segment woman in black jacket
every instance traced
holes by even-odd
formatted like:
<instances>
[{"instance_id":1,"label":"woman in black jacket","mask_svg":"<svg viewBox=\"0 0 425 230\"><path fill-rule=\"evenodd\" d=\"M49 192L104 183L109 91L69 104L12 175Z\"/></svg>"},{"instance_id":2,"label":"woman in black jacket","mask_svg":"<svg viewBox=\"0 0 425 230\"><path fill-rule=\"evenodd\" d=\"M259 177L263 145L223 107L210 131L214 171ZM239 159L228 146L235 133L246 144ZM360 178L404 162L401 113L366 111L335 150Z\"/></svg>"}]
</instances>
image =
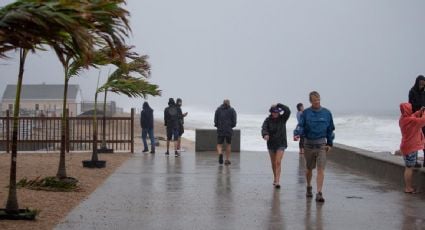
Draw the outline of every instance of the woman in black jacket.
<instances>
[{"instance_id":1,"label":"woman in black jacket","mask_svg":"<svg viewBox=\"0 0 425 230\"><path fill-rule=\"evenodd\" d=\"M278 103L277 105L273 105L269 110L270 114L265 120L262 126L262 135L263 139L267 141L267 147L269 152L274 178L273 185L279 190L280 186L281 162L284 154L284 152L287 147L286 123L289 118L290 114L290 110L288 106Z\"/></svg>"},{"instance_id":2,"label":"woman in black jacket","mask_svg":"<svg viewBox=\"0 0 425 230\"><path fill-rule=\"evenodd\" d=\"M422 75L420 75L416 78L414 86L410 89L408 97L409 97L409 103L412 104L413 113L421 109L421 107L425 106L425 77ZM417 161L414 167L419 168L422 166ZM425 135L425 127L423 127L422 131ZM425 167L425 162L424 160L423 166ZM425 154L425 149L423 151Z\"/></svg>"}]
</instances>

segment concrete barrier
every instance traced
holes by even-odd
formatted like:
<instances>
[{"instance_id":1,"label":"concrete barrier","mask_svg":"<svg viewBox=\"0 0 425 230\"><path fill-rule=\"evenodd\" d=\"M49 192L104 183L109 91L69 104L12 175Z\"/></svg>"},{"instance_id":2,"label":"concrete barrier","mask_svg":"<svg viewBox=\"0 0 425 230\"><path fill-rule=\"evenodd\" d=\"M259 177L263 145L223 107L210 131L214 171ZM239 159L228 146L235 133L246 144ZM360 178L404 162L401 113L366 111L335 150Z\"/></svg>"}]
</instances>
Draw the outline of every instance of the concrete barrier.
<instances>
[{"instance_id":1,"label":"concrete barrier","mask_svg":"<svg viewBox=\"0 0 425 230\"><path fill-rule=\"evenodd\" d=\"M196 129L195 132L195 151L216 151L217 139L217 133L216 129ZM231 146L232 152L240 152L240 130L236 128L233 132L232 141Z\"/></svg>"},{"instance_id":2,"label":"concrete barrier","mask_svg":"<svg viewBox=\"0 0 425 230\"><path fill-rule=\"evenodd\" d=\"M402 157L392 155L388 152L373 152L353 147L340 144L334 144L332 151L328 153L327 158L329 160L370 175L384 181L396 184L402 188L404 188L404 162ZM413 176L413 183L416 188L422 191L425 191L425 171L422 167L421 169L415 169Z\"/></svg>"}]
</instances>

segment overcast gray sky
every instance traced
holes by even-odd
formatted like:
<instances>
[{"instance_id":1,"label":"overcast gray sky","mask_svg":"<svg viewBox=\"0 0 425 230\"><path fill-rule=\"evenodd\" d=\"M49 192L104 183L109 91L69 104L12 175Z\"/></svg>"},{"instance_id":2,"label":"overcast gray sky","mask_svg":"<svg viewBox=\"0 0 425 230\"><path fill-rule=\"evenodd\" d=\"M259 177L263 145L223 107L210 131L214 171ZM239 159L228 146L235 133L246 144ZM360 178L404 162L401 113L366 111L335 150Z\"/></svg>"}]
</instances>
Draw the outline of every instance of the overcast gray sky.
<instances>
[{"instance_id":1,"label":"overcast gray sky","mask_svg":"<svg viewBox=\"0 0 425 230\"><path fill-rule=\"evenodd\" d=\"M242 112L266 112L271 103L282 102L294 109L297 102L308 104L308 93L312 90L318 90L322 96L322 105L336 112L389 111L398 111L398 103L407 100L407 94L417 75L425 73L425 32L423 28L425 1L421 0L404 1L400 0L328 0L294 1L276 0L216 0L212 1L198 0L129 0L126 8L131 12L131 25L133 32L130 42L141 53L149 55L152 68L151 82L158 84L163 91L162 98L148 98L155 110L163 110L169 97L181 97L185 105L216 108L224 98L229 98L236 110ZM55 56L47 51L28 56L24 84L45 83L63 84L62 69ZM2 83L0 89L1 96L7 84L16 84L18 65L18 59L0 60ZM92 100L99 70L94 70L70 81L80 85L85 99ZM113 96L122 107L141 107L142 99L129 100L123 96ZM104 68L101 73L104 79L109 69ZM1 6L13 1L2 0Z\"/></svg>"}]
</instances>

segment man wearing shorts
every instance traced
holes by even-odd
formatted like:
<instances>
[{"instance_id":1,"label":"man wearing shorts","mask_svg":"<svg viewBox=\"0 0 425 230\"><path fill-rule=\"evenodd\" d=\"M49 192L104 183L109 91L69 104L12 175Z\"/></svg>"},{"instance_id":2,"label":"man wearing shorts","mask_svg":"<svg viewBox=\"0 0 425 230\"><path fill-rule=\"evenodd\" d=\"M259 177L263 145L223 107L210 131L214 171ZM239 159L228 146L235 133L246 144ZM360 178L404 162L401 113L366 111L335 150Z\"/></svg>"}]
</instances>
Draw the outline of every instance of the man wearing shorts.
<instances>
[{"instance_id":1,"label":"man wearing shorts","mask_svg":"<svg viewBox=\"0 0 425 230\"><path fill-rule=\"evenodd\" d=\"M309 94L309 99L312 106L304 111L298 124L299 128L295 133L304 139L304 153L306 168L306 174L307 188L306 197L309 198L313 197L311 182L313 174L313 169L317 168L317 185L316 202L325 202L322 194L322 190L324 179L324 172L326 164L326 153L330 150L333 145L334 135L334 129L335 129L331 112L320 105L320 96L318 92L314 91Z\"/></svg>"},{"instance_id":2,"label":"man wearing shorts","mask_svg":"<svg viewBox=\"0 0 425 230\"><path fill-rule=\"evenodd\" d=\"M230 106L230 101L227 99L225 99L220 107L218 107L215 113L214 120L214 126L217 127L217 152L219 155L219 164L223 164L223 158L222 147L224 142L226 142L226 160L224 161L225 165L230 165L231 163L229 159L231 151L231 142L233 133L233 129L236 125L237 117L235 110Z\"/></svg>"},{"instance_id":3,"label":"man wearing shorts","mask_svg":"<svg viewBox=\"0 0 425 230\"><path fill-rule=\"evenodd\" d=\"M177 142L179 138L179 127L180 119L182 118L182 114L181 110L176 104L173 98L170 98L168 103L168 107L164 110L164 123L166 127L167 139L167 150L164 155L169 155L169 149L170 141L173 140L174 142L175 157L179 157L180 155L178 151L177 150Z\"/></svg>"},{"instance_id":4,"label":"man wearing shorts","mask_svg":"<svg viewBox=\"0 0 425 230\"><path fill-rule=\"evenodd\" d=\"M412 194L417 192L413 186L412 182L413 168L417 161L417 157L418 151L424 148L425 141L424 140L424 135L421 128L425 126L425 118L424 114L425 108L423 107L414 113L413 114L412 104L408 103L400 103L400 109L401 115L399 121L399 125L401 130L402 138L400 146L400 150L403 156L405 163L405 168L404 175L405 185L404 192Z\"/></svg>"}]
</instances>

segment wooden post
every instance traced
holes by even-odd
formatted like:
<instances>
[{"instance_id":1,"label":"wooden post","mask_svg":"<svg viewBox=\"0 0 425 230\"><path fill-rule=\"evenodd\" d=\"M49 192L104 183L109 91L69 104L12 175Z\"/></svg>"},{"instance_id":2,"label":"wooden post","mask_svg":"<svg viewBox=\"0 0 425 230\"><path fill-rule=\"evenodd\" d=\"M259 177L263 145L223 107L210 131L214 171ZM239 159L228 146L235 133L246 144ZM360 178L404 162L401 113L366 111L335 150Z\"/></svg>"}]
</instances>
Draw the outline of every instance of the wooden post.
<instances>
[{"instance_id":1,"label":"wooden post","mask_svg":"<svg viewBox=\"0 0 425 230\"><path fill-rule=\"evenodd\" d=\"M6 112L6 152L9 153L10 153L10 121L9 123L10 119L10 112L8 109Z\"/></svg>"},{"instance_id":2,"label":"wooden post","mask_svg":"<svg viewBox=\"0 0 425 230\"><path fill-rule=\"evenodd\" d=\"M70 149L70 140L69 135L70 137L69 119L69 110L67 107L66 112L66 118L65 127L66 125L65 130L66 130L65 135L66 135L65 138L66 141L65 142L66 144L65 145L66 149L65 147L67 153L69 153Z\"/></svg>"},{"instance_id":3,"label":"wooden post","mask_svg":"<svg viewBox=\"0 0 425 230\"><path fill-rule=\"evenodd\" d=\"M131 110L131 129L130 127L131 131L131 153L134 153L134 118L135 110L133 107Z\"/></svg>"}]
</instances>

